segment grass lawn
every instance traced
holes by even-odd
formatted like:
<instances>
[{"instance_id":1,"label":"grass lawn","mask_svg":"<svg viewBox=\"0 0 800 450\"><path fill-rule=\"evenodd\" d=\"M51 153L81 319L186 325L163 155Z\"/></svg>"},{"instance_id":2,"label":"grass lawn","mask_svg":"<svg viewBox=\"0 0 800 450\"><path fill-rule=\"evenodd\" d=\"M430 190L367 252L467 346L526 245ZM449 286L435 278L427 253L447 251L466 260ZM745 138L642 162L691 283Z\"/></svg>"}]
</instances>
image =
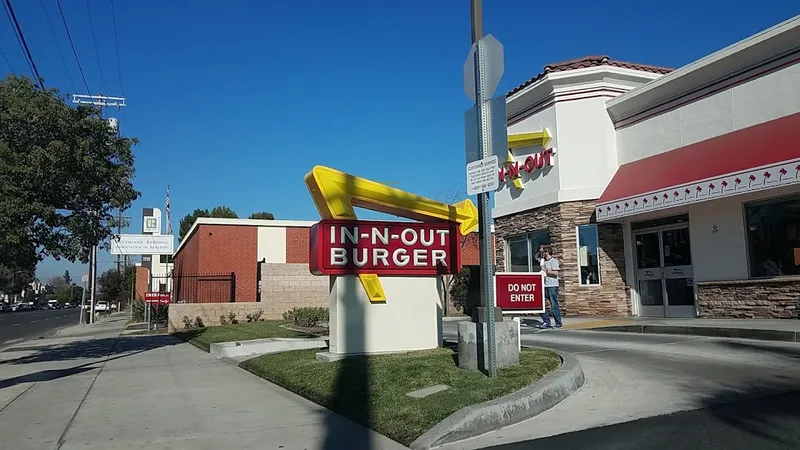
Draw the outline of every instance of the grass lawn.
<instances>
[{"instance_id":1,"label":"grass lawn","mask_svg":"<svg viewBox=\"0 0 800 450\"><path fill-rule=\"evenodd\" d=\"M288 322L281 321L263 321L265 322L244 323L229 325L214 326L196 329L191 329L180 332L174 333L174 335L206 351L210 351L210 344L214 343L245 340L269 338L307 338L316 336L308 333L290 330L279 326Z\"/></svg>"},{"instance_id":2,"label":"grass lawn","mask_svg":"<svg viewBox=\"0 0 800 450\"><path fill-rule=\"evenodd\" d=\"M534 349L522 349L519 366L500 369L498 379L493 381L481 373L459 369L456 364L456 354L450 349L444 348L401 354L349 358L338 362L318 362L314 355L320 350L304 350L265 355L242 362L241 367L379 432L405 445L456 411L466 406L490 400L518 390L538 380L560 366L560 358L552 352ZM405 393L438 384L450 385L450 389L419 399L408 397Z\"/></svg>"}]
</instances>

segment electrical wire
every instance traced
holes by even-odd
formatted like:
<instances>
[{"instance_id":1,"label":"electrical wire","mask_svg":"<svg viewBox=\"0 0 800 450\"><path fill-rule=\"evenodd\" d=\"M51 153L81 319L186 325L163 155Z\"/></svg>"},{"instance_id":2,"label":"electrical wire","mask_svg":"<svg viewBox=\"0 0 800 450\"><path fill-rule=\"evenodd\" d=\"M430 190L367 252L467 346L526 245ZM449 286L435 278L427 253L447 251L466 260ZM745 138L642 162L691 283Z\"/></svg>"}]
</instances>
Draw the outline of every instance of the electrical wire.
<instances>
[{"instance_id":1,"label":"electrical wire","mask_svg":"<svg viewBox=\"0 0 800 450\"><path fill-rule=\"evenodd\" d=\"M64 15L60 0L56 0L60 15L69 41L72 49L73 53L75 59L85 87L87 92L87 94L91 94L84 72L80 63L76 49Z\"/></svg>"},{"instance_id":2,"label":"electrical wire","mask_svg":"<svg viewBox=\"0 0 800 450\"><path fill-rule=\"evenodd\" d=\"M69 79L73 91L76 91L76 86L73 78L72 77L65 60L62 49L61 49L53 27L46 10L43 0L39 0L43 10L48 26L50 30L56 46L64 69Z\"/></svg>"},{"instance_id":3,"label":"electrical wire","mask_svg":"<svg viewBox=\"0 0 800 450\"><path fill-rule=\"evenodd\" d=\"M0 47L0 55L1 53L3 57L7 64L9 68L11 73L15 73L15 71L12 65L5 52Z\"/></svg>"},{"instance_id":4,"label":"electrical wire","mask_svg":"<svg viewBox=\"0 0 800 450\"><path fill-rule=\"evenodd\" d=\"M110 0L112 12L112 22L114 34L114 39L116 52L118 73L119 78L121 95L125 98L123 80L121 66L121 61L117 35L116 12L115 14L114 0ZM119 133L121 137L123 134L123 128L126 122L125 117L125 108L122 108L122 120L119 126Z\"/></svg>"},{"instance_id":5,"label":"electrical wire","mask_svg":"<svg viewBox=\"0 0 800 450\"><path fill-rule=\"evenodd\" d=\"M90 22L90 28L96 54L101 80L101 85L105 94L107 95L107 91L105 82L103 72L100 55L96 38L91 11L90 5L90 1L86 0L87 10Z\"/></svg>"},{"instance_id":6,"label":"electrical wire","mask_svg":"<svg viewBox=\"0 0 800 450\"><path fill-rule=\"evenodd\" d=\"M9 0L5 0L6 12L13 26L15 27L18 41L22 49L32 73L37 83L43 91L45 88L42 79L39 73L32 56L23 33L19 24L12 6Z\"/></svg>"}]
</instances>

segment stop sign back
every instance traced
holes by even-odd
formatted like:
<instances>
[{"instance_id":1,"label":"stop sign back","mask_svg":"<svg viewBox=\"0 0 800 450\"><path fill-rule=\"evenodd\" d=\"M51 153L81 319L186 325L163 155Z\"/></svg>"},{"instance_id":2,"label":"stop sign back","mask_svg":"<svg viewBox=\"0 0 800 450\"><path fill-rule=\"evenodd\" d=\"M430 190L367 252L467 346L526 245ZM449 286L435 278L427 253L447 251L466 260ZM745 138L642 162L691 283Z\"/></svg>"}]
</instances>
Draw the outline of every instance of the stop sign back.
<instances>
[{"instance_id":1,"label":"stop sign back","mask_svg":"<svg viewBox=\"0 0 800 450\"><path fill-rule=\"evenodd\" d=\"M542 273L495 273L495 291L496 305L504 310L518 312L540 313L545 312L544 297L544 281Z\"/></svg>"}]
</instances>

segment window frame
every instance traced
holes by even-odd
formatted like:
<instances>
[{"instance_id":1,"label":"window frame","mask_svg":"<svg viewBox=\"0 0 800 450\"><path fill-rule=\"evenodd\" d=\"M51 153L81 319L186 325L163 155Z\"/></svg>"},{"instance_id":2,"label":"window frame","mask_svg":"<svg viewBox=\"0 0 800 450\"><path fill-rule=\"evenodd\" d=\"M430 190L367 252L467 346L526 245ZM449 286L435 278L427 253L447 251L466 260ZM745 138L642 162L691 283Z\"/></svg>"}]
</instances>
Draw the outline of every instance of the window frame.
<instances>
[{"instance_id":1,"label":"window frame","mask_svg":"<svg viewBox=\"0 0 800 450\"><path fill-rule=\"evenodd\" d=\"M576 259L578 285L582 287L602 287L602 281L600 261L599 228L597 223L587 223L576 225L575 229ZM597 259L597 267L598 283L594 284L584 284L581 277L580 254L580 227L593 226L595 233L597 245L596 247Z\"/></svg>"},{"instance_id":2,"label":"window frame","mask_svg":"<svg viewBox=\"0 0 800 450\"><path fill-rule=\"evenodd\" d=\"M509 236L504 238L505 252L505 271L510 273L511 261L510 241L524 236L527 247L527 254L528 264L527 272L517 272L520 273L533 273L533 267L534 257L532 247L531 236L540 233L546 233L548 238L548 244L550 244L550 228L545 228L529 231L518 234Z\"/></svg>"},{"instance_id":3,"label":"window frame","mask_svg":"<svg viewBox=\"0 0 800 450\"><path fill-rule=\"evenodd\" d=\"M745 247L746 258L747 280L754 280L787 279L800 278L800 274L769 276L753 276L752 267L752 254L751 249L750 234L747 211L748 207L793 201L800 201L800 195L794 193L790 194L756 200L748 202L741 202L742 221Z\"/></svg>"}]
</instances>

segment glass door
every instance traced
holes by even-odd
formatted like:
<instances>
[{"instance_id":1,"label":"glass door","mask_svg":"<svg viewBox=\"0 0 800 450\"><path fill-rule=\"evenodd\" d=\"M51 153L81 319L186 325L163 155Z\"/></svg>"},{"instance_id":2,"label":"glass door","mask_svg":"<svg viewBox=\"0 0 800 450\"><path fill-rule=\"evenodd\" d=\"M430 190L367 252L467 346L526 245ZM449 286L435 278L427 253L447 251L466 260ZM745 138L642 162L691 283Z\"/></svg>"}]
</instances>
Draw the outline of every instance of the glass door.
<instances>
[{"instance_id":1,"label":"glass door","mask_svg":"<svg viewBox=\"0 0 800 450\"><path fill-rule=\"evenodd\" d=\"M634 239L636 247L637 275L636 279L640 301L640 317L665 317L664 289L662 281L662 260L660 238L658 231L635 234Z\"/></svg>"},{"instance_id":2,"label":"glass door","mask_svg":"<svg viewBox=\"0 0 800 450\"><path fill-rule=\"evenodd\" d=\"M634 240L636 247L637 279L636 279L640 300L640 317L695 317L694 285L693 268L691 262L691 250L688 227L675 227L635 233Z\"/></svg>"}]
</instances>

